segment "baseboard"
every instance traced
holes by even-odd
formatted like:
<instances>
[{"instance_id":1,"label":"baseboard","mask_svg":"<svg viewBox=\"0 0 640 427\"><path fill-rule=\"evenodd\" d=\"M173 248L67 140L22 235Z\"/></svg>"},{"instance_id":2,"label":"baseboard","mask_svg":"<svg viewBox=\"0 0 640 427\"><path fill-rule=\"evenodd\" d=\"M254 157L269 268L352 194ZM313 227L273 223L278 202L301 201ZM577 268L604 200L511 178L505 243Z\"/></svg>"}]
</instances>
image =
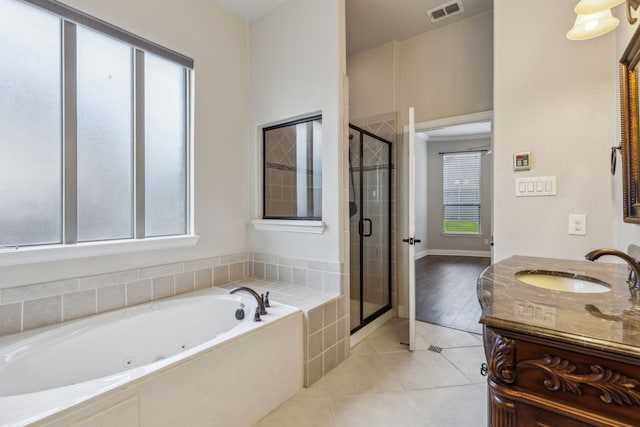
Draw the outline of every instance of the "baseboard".
<instances>
[{"instance_id":1,"label":"baseboard","mask_svg":"<svg viewBox=\"0 0 640 427\"><path fill-rule=\"evenodd\" d=\"M434 249L430 249L426 251L428 255L437 255L458 256L481 257L491 257L491 251L480 251L458 250Z\"/></svg>"},{"instance_id":2,"label":"baseboard","mask_svg":"<svg viewBox=\"0 0 640 427\"><path fill-rule=\"evenodd\" d=\"M419 252L418 251L415 255L415 258L416 260L424 257L428 255L429 255L428 250L424 250Z\"/></svg>"}]
</instances>

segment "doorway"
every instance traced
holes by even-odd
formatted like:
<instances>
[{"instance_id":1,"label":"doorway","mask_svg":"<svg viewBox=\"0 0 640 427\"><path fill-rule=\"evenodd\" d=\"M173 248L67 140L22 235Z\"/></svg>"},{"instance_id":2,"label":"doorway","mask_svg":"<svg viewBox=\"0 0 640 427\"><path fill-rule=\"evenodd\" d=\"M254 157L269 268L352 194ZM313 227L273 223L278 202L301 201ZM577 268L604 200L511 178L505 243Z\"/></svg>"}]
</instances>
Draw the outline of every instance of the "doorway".
<instances>
[{"instance_id":1,"label":"doorway","mask_svg":"<svg viewBox=\"0 0 640 427\"><path fill-rule=\"evenodd\" d=\"M492 149L492 112L488 111L415 124L414 132L406 131L415 137L415 148L405 156L407 164L415 161L415 193L414 202L409 202L409 195L402 205L407 212L412 209L415 220L415 258L410 259L409 251L403 251L406 261L403 265L407 289L410 321L413 315L417 314L416 319L441 324L446 322L435 321L424 314L443 313L453 317L463 314L455 325L451 321L445 326L478 332L471 317L479 313L468 314L469 307L475 307L475 282L480 271L472 272L465 279L461 267L466 257L479 257L480 264L491 262L491 237L493 226L493 216L491 210L493 204ZM443 155L447 154L460 155L465 158L482 164L482 193L478 199L461 197L452 202L445 199ZM428 270L428 260L435 260L434 256L440 257L437 261L446 261L446 272L436 275L433 270ZM409 265L415 268L415 287L410 285ZM467 188L457 188L459 194L466 196ZM462 176L459 184L467 184L468 177ZM409 194L408 187L403 186L403 194ZM462 295L468 304L459 304ZM424 285L428 286L429 292L424 292ZM467 171L466 162L461 171ZM475 210L476 216L469 214ZM429 299L424 295L430 292ZM409 230L407 226L403 235ZM456 292L456 296L449 295Z\"/></svg>"},{"instance_id":2,"label":"doorway","mask_svg":"<svg viewBox=\"0 0 640 427\"><path fill-rule=\"evenodd\" d=\"M354 333L391 309L391 292L392 256L391 233L392 228L391 165L392 143L355 125L349 124L349 207L350 263L351 333Z\"/></svg>"}]
</instances>

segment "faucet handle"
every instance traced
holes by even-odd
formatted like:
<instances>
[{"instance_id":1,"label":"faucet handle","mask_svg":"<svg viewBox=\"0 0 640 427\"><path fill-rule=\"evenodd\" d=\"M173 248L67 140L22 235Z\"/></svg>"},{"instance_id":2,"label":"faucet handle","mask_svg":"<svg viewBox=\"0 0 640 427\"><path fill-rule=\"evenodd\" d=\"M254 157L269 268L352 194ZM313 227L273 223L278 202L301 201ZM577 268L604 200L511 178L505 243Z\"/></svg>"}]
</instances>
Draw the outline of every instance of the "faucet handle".
<instances>
[{"instance_id":1,"label":"faucet handle","mask_svg":"<svg viewBox=\"0 0 640 427\"><path fill-rule=\"evenodd\" d=\"M270 306L269 297L269 291L267 291L263 298L263 302L265 307L272 307Z\"/></svg>"},{"instance_id":2,"label":"faucet handle","mask_svg":"<svg viewBox=\"0 0 640 427\"><path fill-rule=\"evenodd\" d=\"M259 322L261 321L260 312L260 306L257 306L255 311L254 318L253 322Z\"/></svg>"}]
</instances>

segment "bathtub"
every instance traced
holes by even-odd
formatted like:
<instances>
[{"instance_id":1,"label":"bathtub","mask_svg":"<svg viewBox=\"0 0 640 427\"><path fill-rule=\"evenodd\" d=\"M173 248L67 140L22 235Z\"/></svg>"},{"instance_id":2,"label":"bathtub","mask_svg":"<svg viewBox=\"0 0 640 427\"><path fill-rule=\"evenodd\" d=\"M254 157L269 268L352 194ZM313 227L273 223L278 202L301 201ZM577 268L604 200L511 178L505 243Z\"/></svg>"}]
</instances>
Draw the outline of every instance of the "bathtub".
<instances>
[{"instance_id":1,"label":"bathtub","mask_svg":"<svg viewBox=\"0 0 640 427\"><path fill-rule=\"evenodd\" d=\"M252 296L214 288L183 296L132 307L0 339L0 425L130 425L134 426L191 425L249 426L301 389L303 382L303 361L302 314L299 309L274 303L261 323L252 321L256 303ZM236 319L236 310L243 310L246 314L243 320Z\"/></svg>"}]
</instances>

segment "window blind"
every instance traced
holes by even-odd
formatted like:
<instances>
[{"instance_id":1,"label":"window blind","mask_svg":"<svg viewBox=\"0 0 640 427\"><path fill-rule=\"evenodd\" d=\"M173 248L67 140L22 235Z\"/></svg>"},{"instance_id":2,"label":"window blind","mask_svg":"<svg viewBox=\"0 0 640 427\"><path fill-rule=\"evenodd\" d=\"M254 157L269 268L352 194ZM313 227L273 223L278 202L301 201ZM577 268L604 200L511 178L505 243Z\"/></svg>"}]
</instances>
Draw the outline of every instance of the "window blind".
<instances>
[{"instance_id":1,"label":"window blind","mask_svg":"<svg viewBox=\"0 0 640 427\"><path fill-rule=\"evenodd\" d=\"M443 153L443 204L444 212L443 231L449 233L480 233L480 216L481 194L480 182L481 174L481 152L463 152L461 153Z\"/></svg>"}]
</instances>

